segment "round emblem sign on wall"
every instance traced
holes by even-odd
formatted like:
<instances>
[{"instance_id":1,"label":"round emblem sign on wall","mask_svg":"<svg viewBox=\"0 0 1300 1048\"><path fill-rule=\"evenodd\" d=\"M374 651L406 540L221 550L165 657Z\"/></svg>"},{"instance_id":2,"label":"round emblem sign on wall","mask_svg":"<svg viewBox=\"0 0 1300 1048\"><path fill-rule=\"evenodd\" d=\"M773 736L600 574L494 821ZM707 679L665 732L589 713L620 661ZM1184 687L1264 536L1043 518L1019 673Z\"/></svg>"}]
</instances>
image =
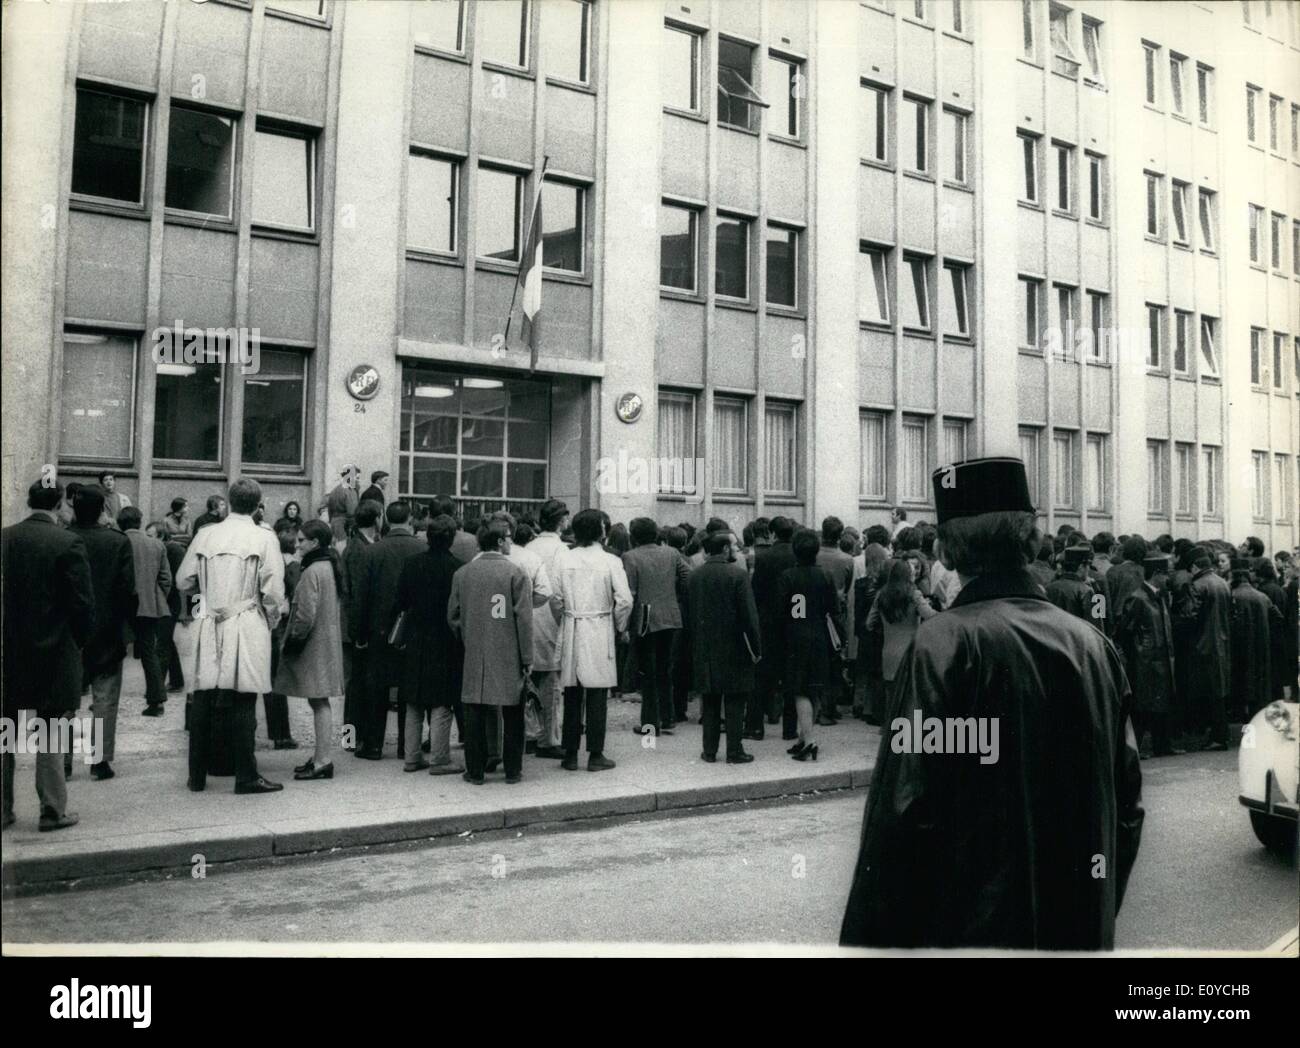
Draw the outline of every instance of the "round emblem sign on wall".
<instances>
[{"instance_id":1,"label":"round emblem sign on wall","mask_svg":"<svg viewBox=\"0 0 1300 1048\"><path fill-rule=\"evenodd\" d=\"M618 418L625 423L632 423L638 420L641 415L643 407L643 401L639 394L628 392L620 396L616 403L616 413Z\"/></svg>"},{"instance_id":2,"label":"round emblem sign on wall","mask_svg":"<svg viewBox=\"0 0 1300 1048\"><path fill-rule=\"evenodd\" d=\"M355 367L349 374L346 381L348 392L357 400L365 401L373 398L378 392L380 378L378 370L372 365L362 364Z\"/></svg>"}]
</instances>

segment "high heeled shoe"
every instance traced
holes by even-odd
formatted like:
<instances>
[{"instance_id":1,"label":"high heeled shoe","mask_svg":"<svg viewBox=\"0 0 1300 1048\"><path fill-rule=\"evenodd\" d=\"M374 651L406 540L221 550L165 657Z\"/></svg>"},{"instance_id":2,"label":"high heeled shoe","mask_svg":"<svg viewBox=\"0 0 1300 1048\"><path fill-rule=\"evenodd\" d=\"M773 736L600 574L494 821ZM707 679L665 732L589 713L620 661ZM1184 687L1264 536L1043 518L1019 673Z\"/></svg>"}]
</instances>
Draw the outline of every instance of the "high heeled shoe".
<instances>
[{"instance_id":1,"label":"high heeled shoe","mask_svg":"<svg viewBox=\"0 0 1300 1048\"><path fill-rule=\"evenodd\" d=\"M793 759L798 761L817 760L819 749L818 744L813 744L806 747L799 752L793 755Z\"/></svg>"},{"instance_id":2,"label":"high heeled shoe","mask_svg":"<svg viewBox=\"0 0 1300 1048\"><path fill-rule=\"evenodd\" d=\"M300 772L295 772L294 778L298 780L333 779L334 769L333 761L317 766L313 765L310 769Z\"/></svg>"},{"instance_id":3,"label":"high heeled shoe","mask_svg":"<svg viewBox=\"0 0 1300 1048\"><path fill-rule=\"evenodd\" d=\"M806 746L805 742L799 741L791 747L787 749L787 753L791 755L796 755L801 752Z\"/></svg>"}]
</instances>

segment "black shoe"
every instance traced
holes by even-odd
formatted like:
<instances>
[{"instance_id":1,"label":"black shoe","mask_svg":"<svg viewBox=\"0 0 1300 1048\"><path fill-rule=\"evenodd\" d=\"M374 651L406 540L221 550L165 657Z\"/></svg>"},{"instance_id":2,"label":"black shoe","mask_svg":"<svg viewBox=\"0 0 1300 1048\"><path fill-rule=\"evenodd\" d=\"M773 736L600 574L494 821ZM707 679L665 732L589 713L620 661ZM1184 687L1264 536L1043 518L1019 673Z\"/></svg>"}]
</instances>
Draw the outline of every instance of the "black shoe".
<instances>
[{"instance_id":1,"label":"black shoe","mask_svg":"<svg viewBox=\"0 0 1300 1048\"><path fill-rule=\"evenodd\" d=\"M597 772L612 769L616 766L616 762L605 757L601 754L591 754L588 759L587 770L590 772Z\"/></svg>"},{"instance_id":2,"label":"black shoe","mask_svg":"<svg viewBox=\"0 0 1300 1048\"><path fill-rule=\"evenodd\" d=\"M816 743L806 747L798 753L793 755L793 759L798 761L817 760L819 748Z\"/></svg>"},{"instance_id":3,"label":"black shoe","mask_svg":"<svg viewBox=\"0 0 1300 1048\"><path fill-rule=\"evenodd\" d=\"M789 748L788 747L787 753L791 755L795 755L801 752L805 748L805 744L801 741Z\"/></svg>"},{"instance_id":4,"label":"black shoe","mask_svg":"<svg viewBox=\"0 0 1300 1048\"><path fill-rule=\"evenodd\" d=\"M742 734L744 739L755 741L763 741L765 734L761 729L756 731L748 731Z\"/></svg>"},{"instance_id":5,"label":"black shoe","mask_svg":"<svg viewBox=\"0 0 1300 1048\"><path fill-rule=\"evenodd\" d=\"M782 737L782 741L792 741L798 739L797 733L789 733L783 732Z\"/></svg>"},{"instance_id":6,"label":"black shoe","mask_svg":"<svg viewBox=\"0 0 1300 1048\"><path fill-rule=\"evenodd\" d=\"M412 773L427 770L430 766L430 762L421 757L420 762L413 764L409 762L405 762L403 768L403 772L408 773Z\"/></svg>"},{"instance_id":7,"label":"black shoe","mask_svg":"<svg viewBox=\"0 0 1300 1048\"><path fill-rule=\"evenodd\" d=\"M562 761L560 766L563 770L575 772L579 770L577 759L576 757L565 757Z\"/></svg>"},{"instance_id":8,"label":"black shoe","mask_svg":"<svg viewBox=\"0 0 1300 1048\"><path fill-rule=\"evenodd\" d=\"M485 764L485 773L494 773L501 764L501 758L489 758Z\"/></svg>"},{"instance_id":9,"label":"black shoe","mask_svg":"<svg viewBox=\"0 0 1300 1048\"><path fill-rule=\"evenodd\" d=\"M538 747L536 740L528 740L525 744L525 754L527 755L536 753Z\"/></svg>"},{"instance_id":10,"label":"black shoe","mask_svg":"<svg viewBox=\"0 0 1300 1048\"><path fill-rule=\"evenodd\" d=\"M235 794L262 794L278 792L284 789L282 784L269 781L260 775L256 780L246 783L236 783Z\"/></svg>"},{"instance_id":11,"label":"black shoe","mask_svg":"<svg viewBox=\"0 0 1300 1048\"><path fill-rule=\"evenodd\" d=\"M332 761L320 766L314 766L307 770L295 773L295 780L333 779L334 766Z\"/></svg>"},{"instance_id":12,"label":"black shoe","mask_svg":"<svg viewBox=\"0 0 1300 1048\"><path fill-rule=\"evenodd\" d=\"M726 758L726 764L746 764L754 761L755 757L751 754L743 752L734 756L730 755Z\"/></svg>"},{"instance_id":13,"label":"black shoe","mask_svg":"<svg viewBox=\"0 0 1300 1048\"><path fill-rule=\"evenodd\" d=\"M672 736L675 734L672 726L663 726L659 728L658 734L662 736Z\"/></svg>"},{"instance_id":14,"label":"black shoe","mask_svg":"<svg viewBox=\"0 0 1300 1048\"><path fill-rule=\"evenodd\" d=\"M314 767L314 758L309 758L305 763L295 766L293 770L296 776L299 774L311 771Z\"/></svg>"},{"instance_id":15,"label":"black shoe","mask_svg":"<svg viewBox=\"0 0 1300 1048\"><path fill-rule=\"evenodd\" d=\"M474 785L483 785L485 781L483 776L472 776L466 771L462 776L463 780Z\"/></svg>"},{"instance_id":16,"label":"black shoe","mask_svg":"<svg viewBox=\"0 0 1300 1048\"><path fill-rule=\"evenodd\" d=\"M562 747L554 746L544 746L536 748L535 756L548 759L564 759L565 754Z\"/></svg>"},{"instance_id":17,"label":"black shoe","mask_svg":"<svg viewBox=\"0 0 1300 1048\"><path fill-rule=\"evenodd\" d=\"M711 754L701 752L701 759L708 763L715 763L717 759L716 754L711 755Z\"/></svg>"},{"instance_id":18,"label":"black shoe","mask_svg":"<svg viewBox=\"0 0 1300 1048\"><path fill-rule=\"evenodd\" d=\"M56 816L48 816L44 814L40 816L38 828L40 832L47 832L75 826L79 821L79 815L74 812L66 812L62 815Z\"/></svg>"},{"instance_id":19,"label":"black shoe","mask_svg":"<svg viewBox=\"0 0 1300 1048\"><path fill-rule=\"evenodd\" d=\"M142 711L142 715L146 716L155 717L163 716L165 711L162 705L151 705L153 706L148 706Z\"/></svg>"},{"instance_id":20,"label":"black shoe","mask_svg":"<svg viewBox=\"0 0 1300 1048\"><path fill-rule=\"evenodd\" d=\"M205 789L205 783L196 784L194 780L190 779L187 779L187 788L192 792L203 792Z\"/></svg>"},{"instance_id":21,"label":"black shoe","mask_svg":"<svg viewBox=\"0 0 1300 1048\"><path fill-rule=\"evenodd\" d=\"M506 784L516 784L522 782L522 774L515 774L513 775L507 774L505 780Z\"/></svg>"},{"instance_id":22,"label":"black shoe","mask_svg":"<svg viewBox=\"0 0 1300 1048\"><path fill-rule=\"evenodd\" d=\"M361 747L354 751L354 756L361 759L377 761L382 760L382 751L367 747Z\"/></svg>"},{"instance_id":23,"label":"black shoe","mask_svg":"<svg viewBox=\"0 0 1300 1048\"><path fill-rule=\"evenodd\" d=\"M113 778L115 774L108 761L102 761L91 765L90 772L92 778L98 780L105 780Z\"/></svg>"},{"instance_id":24,"label":"black shoe","mask_svg":"<svg viewBox=\"0 0 1300 1048\"><path fill-rule=\"evenodd\" d=\"M297 749L299 745L295 739L291 738L274 740L273 747L276 750L290 750Z\"/></svg>"}]
</instances>

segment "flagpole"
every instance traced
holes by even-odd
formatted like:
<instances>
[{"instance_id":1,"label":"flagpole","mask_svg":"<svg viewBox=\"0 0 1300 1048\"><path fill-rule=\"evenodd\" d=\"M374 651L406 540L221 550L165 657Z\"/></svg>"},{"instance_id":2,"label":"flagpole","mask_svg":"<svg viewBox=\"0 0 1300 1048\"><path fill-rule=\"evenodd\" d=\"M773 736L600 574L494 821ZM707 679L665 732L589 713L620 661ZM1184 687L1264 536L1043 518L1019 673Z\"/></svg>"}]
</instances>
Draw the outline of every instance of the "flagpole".
<instances>
[{"instance_id":1,"label":"flagpole","mask_svg":"<svg viewBox=\"0 0 1300 1048\"><path fill-rule=\"evenodd\" d=\"M545 155L543 160L534 200L534 205L529 217L527 229L531 230L545 174L549 161L549 155ZM508 339L520 282L517 276L512 292L511 302L509 307L504 337L504 343L508 352ZM527 245L527 235L525 235L525 248ZM523 259L519 261L522 268Z\"/></svg>"}]
</instances>

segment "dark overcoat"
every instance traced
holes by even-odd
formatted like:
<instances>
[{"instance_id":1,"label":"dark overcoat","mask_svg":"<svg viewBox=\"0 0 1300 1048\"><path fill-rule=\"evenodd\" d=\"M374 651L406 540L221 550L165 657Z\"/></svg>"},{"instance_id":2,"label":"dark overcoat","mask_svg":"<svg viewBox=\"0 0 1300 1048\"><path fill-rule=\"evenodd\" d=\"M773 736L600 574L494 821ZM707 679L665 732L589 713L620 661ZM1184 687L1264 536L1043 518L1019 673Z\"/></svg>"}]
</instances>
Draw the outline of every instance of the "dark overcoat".
<instances>
[{"instance_id":1,"label":"dark overcoat","mask_svg":"<svg viewBox=\"0 0 1300 1048\"><path fill-rule=\"evenodd\" d=\"M1134 698L1134 710L1139 713L1168 713L1172 711L1174 678L1173 641L1170 613L1163 596L1155 593L1145 584L1130 593L1118 614L1115 641L1123 654Z\"/></svg>"},{"instance_id":2,"label":"dark overcoat","mask_svg":"<svg viewBox=\"0 0 1300 1048\"><path fill-rule=\"evenodd\" d=\"M1272 700L1272 664L1270 650L1271 618L1280 619L1280 614L1268 598L1248 582L1241 582L1231 588L1231 676L1230 709L1235 712L1244 708L1246 717L1252 716Z\"/></svg>"},{"instance_id":3,"label":"dark overcoat","mask_svg":"<svg viewBox=\"0 0 1300 1048\"><path fill-rule=\"evenodd\" d=\"M1195 628L1188 669L1189 709L1198 710L1205 708L1203 704L1228 696L1230 691L1230 648L1232 600L1228 585L1209 567L1197 570L1188 588L1189 609Z\"/></svg>"},{"instance_id":4,"label":"dark overcoat","mask_svg":"<svg viewBox=\"0 0 1300 1048\"><path fill-rule=\"evenodd\" d=\"M0 531L0 566L3 576L3 715L15 719L19 710L30 710L47 719L74 712L80 704L82 672L81 648L93 634L95 615L95 597L84 543L76 531L66 530L39 512Z\"/></svg>"},{"instance_id":5,"label":"dark overcoat","mask_svg":"<svg viewBox=\"0 0 1300 1048\"><path fill-rule=\"evenodd\" d=\"M404 628L406 639L399 689L399 701L426 709L453 705L461 693L464 656L463 646L448 623L448 608L453 576L464 563L447 550L430 550L405 562L399 586L397 609L408 617Z\"/></svg>"},{"instance_id":6,"label":"dark overcoat","mask_svg":"<svg viewBox=\"0 0 1300 1048\"><path fill-rule=\"evenodd\" d=\"M1293 658L1288 668L1285 635L1285 624L1287 608L1287 594L1279 583L1275 581L1260 584L1258 589L1270 600L1278 614L1269 616L1270 634L1269 642L1271 670L1271 698L1280 700L1283 696L1283 688L1288 682L1288 673L1293 677L1295 673L1295 663Z\"/></svg>"},{"instance_id":7,"label":"dark overcoat","mask_svg":"<svg viewBox=\"0 0 1300 1048\"><path fill-rule=\"evenodd\" d=\"M1141 564L1133 561L1123 561L1113 567L1106 573L1107 607L1110 632L1112 636L1119 623L1119 611L1123 606L1128 595L1135 590L1141 588L1145 580L1144 570Z\"/></svg>"},{"instance_id":8,"label":"dark overcoat","mask_svg":"<svg viewBox=\"0 0 1300 1048\"><path fill-rule=\"evenodd\" d=\"M777 599L781 624L781 641L773 654L779 665L783 691L787 694L817 698L829 683L834 670L833 649L827 624L827 615L831 617L842 639L844 635L843 618L839 611L838 593L829 575L817 565L797 565L784 571L778 582ZM796 606L804 613L800 616L795 614ZM803 598L797 606L795 598Z\"/></svg>"},{"instance_id":9,"label":"dark overcoat","mask_svg":"<svg viewBox=\"0 0 1300 1048\"><path fill-rule=\"evenodd\" d=\"M751 578L751 586L759 618L763 642L769 658L773 656L779 646L783 619L779 602L778 585L783 573L797 564L791 543L787 541L760 548L755 553Z\"/></svg>"},{"instance_id":10,"label":"dark overcoat","mask_svg":"<svg viewBox=\"0 0 1300 1048\"><path fill-rule=\"evenodd\" d=\"M359 582L352 611L353 641L368 646L367 667L371 688L377 690L397 685L401 668L401 653L390 648L388 638L397 617L396 606L401 575L406 561L428 549L426 540L415 537L408 526L396 524L384 538L364 548L356 568Z\"/></svg>"},{"instance_id":11,"label":"dark overcoat","mask_svg":"<svg viewBox=\"0 0 1300 1048\"><path fill-rule=\"evenodd\" d=\"M1064 572L1045 587L1046 596L1053 604L1101 629L1105 629L1105 616L1095 617L1093 611L1103 609L1104 604L1095 601L1097 589L1074 572Z\"/></svg>"},{"instance_id":12,"label":"dark overcoat","mask_svg":"<svg viewBox=\"0 0 1300 1048\"><path fill-rule=\"evenodd\" d=\"M125 534L112 527L97 525L87 528L72 526L70 532L79 537L85 546L95 600L95 629L82 650L82 663L87 678L112 671L126 656L126 627L136 613L136 577L131 542Z\"/></svg>"},{"instance_id":13,"label":"dark overcoat","mask_svg":"<svg viewBox=\"0 0 1300 1048\"><path fill-rule=\"evenodd\" d=\"M453 573L447 611L448 624L464 645L465 652L461 696L463 703L496 706L519 705L523 666L531 664L533 649L532 583L524 569L500 552L492 551L483 554Z\"/></svg>"},{"instance_id":14,"label":"dark overcoat","mask_svg":"<svg viewBox=\"0 0 1300 1048\"><path fill-rule=\"evenodd\" d=\"M730 563L724 555L715 555L690 574L687 585L690 621L695 634L693 649L693 688L703 694L749 693L755 684L755 665L750 653L762 655L762 642L757 611L746 568L742 562Z\"/></svg>"},{"instance_id":15,"label":"dark overcoat","mask_svg":"<svg viewBox=\"0 0 1300 1048\"><path fill-rule=\"evenodd\" d=\"M983 764L980 752L923 753L903 745L894 753L895 729L885 728L868 795L861 846L841 933L841 944L880 947L965 947L1084 950L1113 948L1115 919L1138 848L1142 823L1140 764L1130 719L1131 696L1118 652L1102 633L1050 604L1026 570L1002 576L979 576L966 584L950 609L921 624L896 681L893 718L985 718L986 734L998 725L997 759Z\"/></svg>"}]
</instances>

